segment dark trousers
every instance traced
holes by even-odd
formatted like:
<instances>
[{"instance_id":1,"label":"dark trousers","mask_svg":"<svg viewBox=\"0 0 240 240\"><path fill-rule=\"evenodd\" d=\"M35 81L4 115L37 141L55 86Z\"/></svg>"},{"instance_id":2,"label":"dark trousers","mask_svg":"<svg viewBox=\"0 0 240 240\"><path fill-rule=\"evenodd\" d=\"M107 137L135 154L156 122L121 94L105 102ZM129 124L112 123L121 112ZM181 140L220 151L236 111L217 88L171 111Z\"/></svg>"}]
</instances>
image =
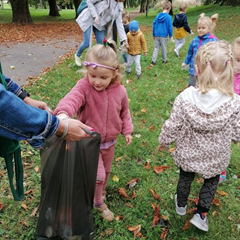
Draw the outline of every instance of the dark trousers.
<instances>
[{"instance_id":1,"label":"dark trousers","mask_svg":"<svg viewBox=\"0 0 240 240\"><path fill-rule=\"evenodd\" d=\"M219 181L219 175L213 177L208 179L204 179L204 182L201 188L199 195L199 200L197 208L198 211L203 212L208 212L210 208L216 192ZM179 207L183 207L187 205L187 202L190 191L192 181L193 182L195 175L195 173L191 172L186 172L180 168L180 172L179 179L177 187L177 195L178 205Z\"/></svg>"}]
</instances>

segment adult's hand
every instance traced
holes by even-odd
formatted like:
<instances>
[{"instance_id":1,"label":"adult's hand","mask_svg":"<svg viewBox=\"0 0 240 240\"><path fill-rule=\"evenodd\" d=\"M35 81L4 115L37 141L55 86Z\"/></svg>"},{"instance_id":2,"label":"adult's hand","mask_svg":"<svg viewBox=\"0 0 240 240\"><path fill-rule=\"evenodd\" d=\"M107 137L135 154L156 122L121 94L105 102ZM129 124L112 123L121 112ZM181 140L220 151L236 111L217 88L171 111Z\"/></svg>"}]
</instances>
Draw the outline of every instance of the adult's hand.
<instances>
[{"instance_id":1,"label":"adult's hand","mask_svg":"<svg viewBox=\"0 0 240 240\"><path fill-rule=\"evenodd\" d=\"M53 112L45 102L41 101L40 101L33 99L32 98L27 96L28 97L25 97L23 101L27 104L31 106L33 106L40 109L48 111L52 114L53 114Z\"/></svg>"},{"instance_id":2,"label":"adult's hand","mask_svg":"<svg viewBox=\"0 0 240 240\"><path fill-rule=\"evenodd\" d=\"M78 141L85 137L92 137L86 133L83 129L84 128L92 131L94 130L90 127L77 120L69 118L65 119L66 120L59 119L60 122L59 127L56 133L57 136L61 137L65 131L66 125L65 121L69 122L68 123L68 130L66 135L64 138L65 140L70 141Z\"/></svg>"}]
</instances>

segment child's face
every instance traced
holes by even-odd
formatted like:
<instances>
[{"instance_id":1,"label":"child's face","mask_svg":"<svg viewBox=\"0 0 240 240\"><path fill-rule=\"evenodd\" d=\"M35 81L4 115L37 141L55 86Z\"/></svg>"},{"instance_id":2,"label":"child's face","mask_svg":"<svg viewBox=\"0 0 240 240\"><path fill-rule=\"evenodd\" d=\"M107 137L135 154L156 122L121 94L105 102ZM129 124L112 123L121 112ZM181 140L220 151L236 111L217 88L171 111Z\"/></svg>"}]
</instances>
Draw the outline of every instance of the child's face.
<instances>
[{"instance_id":1,"label":"child's face","mask_svg":"<svg viewBox=\"0 0 240 240\"><path fill-rule=\"evenodd\" d=\"M135 36L137 33L137 31L133 30L129 32L131 33L131 35Z\"/></svg>"},{"instance_id":2,"label":"child's face","mask_svg":"<svg viewBox=\"0 0 240 240\"><path fill-rule=\"evenodd\" d=\"M240 47L235 46L233 50L234 50L234 72L236 73L240 73Z\"/></svg>"},{"instance_id":3,"label":"child's face","mask_svg":"<svg viewBox=\"0 0 240 240\"><path fill-rule=\"evenodd\" d=\"M112 80L116 75L116 71L100 67L93 68L90 66L88 66L87 69L88 75L87 73L88 77L90 83L96 91L101 91L107 88L111 82Z\"/></svg>"},{"instance_id":4,"label":"child's face","mask_svg":"<svg viewBox=\"0 0 240 240\"><path fill-rule=\"evenodd\" d=\"M198 36L201 37L205 35L209 32L210 32L211 29L210 28L205 22L200 22L199 24L198 22L198 26L197 33L198 31Z\"/></svg>"},{"instance_id":5,"label":"child's face","mask_svg":"<svg viewBox=\"0 0 240 240\"><path fill-rule=\"evenodd\" d=\"M129 22L127 17L123 17L122 20L123 24L128 24Z\"/></svg>"}]
</instances>

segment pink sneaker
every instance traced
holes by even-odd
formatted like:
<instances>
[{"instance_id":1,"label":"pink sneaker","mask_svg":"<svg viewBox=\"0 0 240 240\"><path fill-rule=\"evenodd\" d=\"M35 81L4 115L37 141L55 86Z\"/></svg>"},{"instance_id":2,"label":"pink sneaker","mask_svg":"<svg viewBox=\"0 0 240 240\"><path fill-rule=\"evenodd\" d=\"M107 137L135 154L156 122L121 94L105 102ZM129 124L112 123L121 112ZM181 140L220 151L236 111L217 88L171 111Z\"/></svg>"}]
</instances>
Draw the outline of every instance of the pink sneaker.
<instances>
[{"instance_id":1,"label":"pink sneaker","mask_svg":"<svg viewBox=\"0 0 240 240\"><path fill-rule=\"evenodd\" d=\"M226 170L222 172L219 178L219 183L221 183L225 181L226 181Z\"/></svg>"}]
</instances>

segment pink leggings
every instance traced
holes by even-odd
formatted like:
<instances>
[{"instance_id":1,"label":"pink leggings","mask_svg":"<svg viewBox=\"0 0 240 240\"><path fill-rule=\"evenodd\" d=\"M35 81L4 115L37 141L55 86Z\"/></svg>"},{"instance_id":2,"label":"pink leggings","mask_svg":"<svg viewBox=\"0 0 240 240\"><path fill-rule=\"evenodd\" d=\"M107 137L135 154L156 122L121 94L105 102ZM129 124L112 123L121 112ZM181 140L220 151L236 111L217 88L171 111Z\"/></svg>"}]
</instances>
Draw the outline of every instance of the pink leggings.
<instances>
[{"instance_id":1,"label":"pink leggings","mask_svg":"<svg viewBox=\"0 0 240 240\"><path fill-rule=\"evenodd\" d=\"M114 158L115 144L108 149L100 149L98 166L97 173L97 178L95 192L95 196L94 203L96 207L100 207L103 205L102 192L104 190L105 190L109 177L111 170L111 168L112 162Z\"/></svg>"}]
</instances>

